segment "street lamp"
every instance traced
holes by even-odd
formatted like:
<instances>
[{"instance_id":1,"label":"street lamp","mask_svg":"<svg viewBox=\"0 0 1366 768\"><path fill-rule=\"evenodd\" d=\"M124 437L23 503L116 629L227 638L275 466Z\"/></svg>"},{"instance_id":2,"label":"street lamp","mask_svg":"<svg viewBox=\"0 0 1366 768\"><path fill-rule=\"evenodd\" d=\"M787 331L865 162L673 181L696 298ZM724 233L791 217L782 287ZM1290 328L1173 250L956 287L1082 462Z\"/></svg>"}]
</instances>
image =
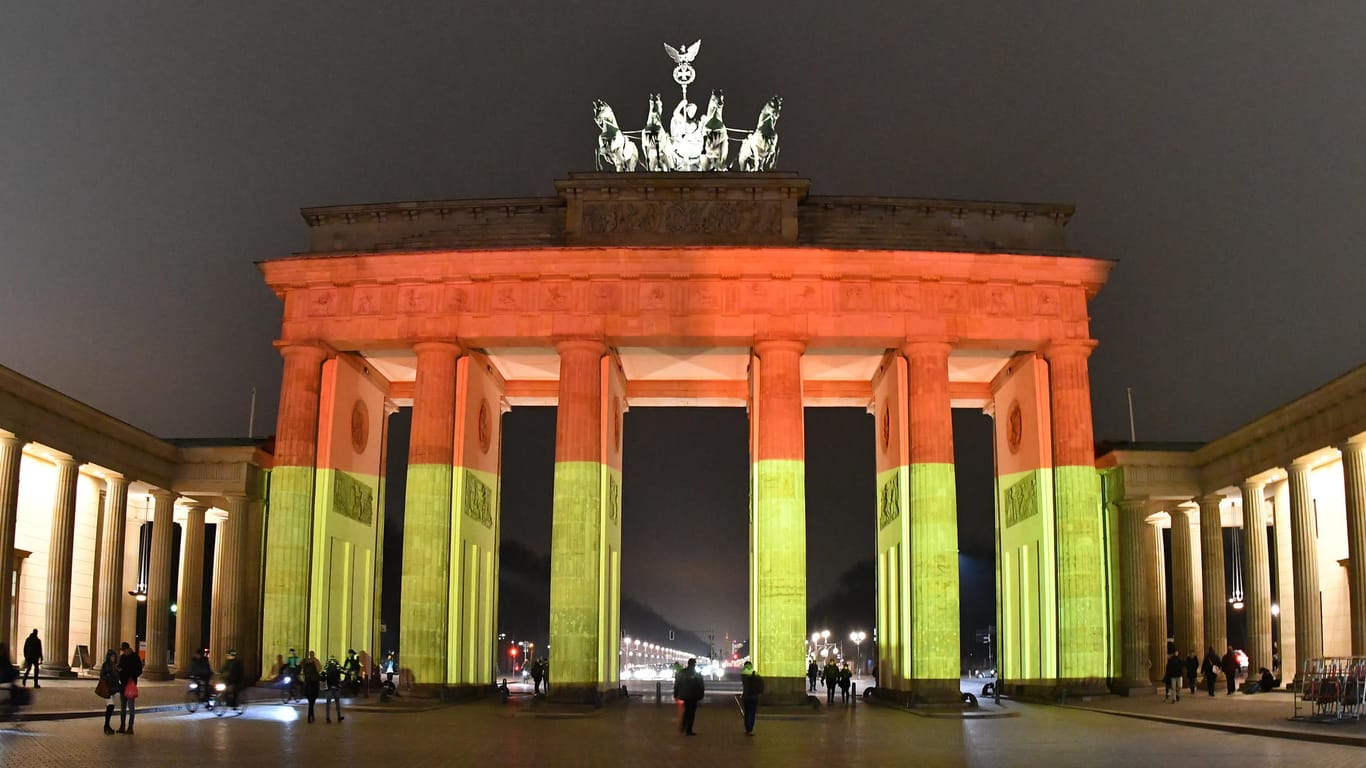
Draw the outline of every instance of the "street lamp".
<instances>
[{"instance_id":1,"label":"street lamp","mask_svg":"<svg viewBox=\"0 0 1366 768\"><path fill-rule=\"evenodd\" d=\"M856 644L856 654L858 667L861 671L861 644L866 638L865 632L861 631L855 631L850 633L850 639Z\"/></svg>"}]
</instances>

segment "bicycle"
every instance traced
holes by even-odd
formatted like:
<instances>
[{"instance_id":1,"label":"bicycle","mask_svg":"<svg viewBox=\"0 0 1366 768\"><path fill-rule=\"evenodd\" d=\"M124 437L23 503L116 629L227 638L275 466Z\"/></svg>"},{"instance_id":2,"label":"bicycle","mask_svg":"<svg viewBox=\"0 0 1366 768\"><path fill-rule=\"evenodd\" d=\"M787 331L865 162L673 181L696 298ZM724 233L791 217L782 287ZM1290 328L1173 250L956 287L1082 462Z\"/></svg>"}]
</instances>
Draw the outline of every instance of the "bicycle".
<instances>
[{"instance_id":1,"label":"bicycle","mask_svg":"<svg viewBox=\"0 0 1366 768\"><path fill-rule=\"evenodd\" d=\"M220 682L215 685L210 708L214 710L216 716L221 718L226 715L240 716L244 713L247 703L246 687L238 688L235 692L235 703L229 704L229 696L227 684Z\"/></svg>"},{"instance_id":2,"label":"bicycle","mask_svg":"<svg viewBox=\"0 0 1366 768\"><path fill-rule=\"evenodd\" d=\"M293 674L285 674L276 684L280 690L281 702L286 705L303 701L302 688L300 680Z\"/></svg>"},{"instance_id":3,"label":"bicycle","mask_svg":"<svg viewBox=\"0 0 1366 768\"><path fill-rule=\"evenodd\" d=\"M184 704L187 711L192 714L196 712L200 706L206 706L212 710L213 688L200 678L191 678L185 695Z\"/></svg>"}]
</instances>

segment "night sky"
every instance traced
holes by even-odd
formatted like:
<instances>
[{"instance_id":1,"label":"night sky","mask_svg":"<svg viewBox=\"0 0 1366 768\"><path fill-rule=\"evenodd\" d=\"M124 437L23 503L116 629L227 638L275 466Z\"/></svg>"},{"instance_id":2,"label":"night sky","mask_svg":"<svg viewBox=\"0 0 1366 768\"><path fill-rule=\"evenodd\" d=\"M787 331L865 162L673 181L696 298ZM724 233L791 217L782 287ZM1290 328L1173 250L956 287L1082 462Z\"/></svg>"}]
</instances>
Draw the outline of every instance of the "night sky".
<instances>
[{"instance_id":1,"label":"night sky","mask_svg":"<svg viewBox=\"0 0 1366 768\"><path fill-rule=\"evenodd\" d=\"M300 206L404 200L552 195L552 180L591 166L590 100L604 97L631 128L643 121L648 93L675 93L662 43L702 41L696 89L725 88L729 124L748 127L769 94L783 95L781 168L811 177L813 194L892 195L1075 203L1069 241L1079 252L1120 262L1093 306L1093 397L1098 438L1128 437L1125 387L1132 387L1139 440L1209 440L1366 361L1363 312L1366 173L1365 4L1256 2L859 2L591 3L554 0L479 5L446 1L390 3L9 2L0 29L0 363L160 436L240 436L247 431L252 388L258 391L255 433L273 432L281 363L272 346L282 309L252 264L305 248ZM742 409L682 413L640 408L628 415L624 589L685 625L743 632L746 446ZM808 413L811 593L872 552L872 422L857 410ZM553 410L521 408L506 417L505 535L547 549L549 464L553 457ZM957 413L964 551L990 550L986 419Z\"/></svg>"}]
</instances>

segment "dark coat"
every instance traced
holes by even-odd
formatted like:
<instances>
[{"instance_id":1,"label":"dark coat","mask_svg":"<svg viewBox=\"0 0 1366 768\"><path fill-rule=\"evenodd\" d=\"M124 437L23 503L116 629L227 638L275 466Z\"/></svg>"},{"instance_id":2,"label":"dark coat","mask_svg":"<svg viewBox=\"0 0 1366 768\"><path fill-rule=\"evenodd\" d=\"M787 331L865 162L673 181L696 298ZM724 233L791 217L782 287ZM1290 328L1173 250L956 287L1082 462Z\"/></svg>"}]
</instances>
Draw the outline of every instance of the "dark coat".
<instances>
[{"instance_id":1,"label":"dark coat","mask_svg":"<svg viewBox=\"0 0 1366 768\"><path fill-rule=\"evenodd\" d=\"M118 661L119 690L124 690L130 681L135 681L141 674L143 670L142 661L136 653L129 652L125 654L120 654Z\"/></svg>"},{"instance_id":2,"label":"dark coat","mask_svg":"<svg viewBox=\"0 0 1366 768\"><path fill-rule=\"evenodd\" d=\"M1200 662L1198 657L1193 653L1185 659L1186 677L1193 680L1196 677Z\"/></svg>"},{"instance_id":3,"label":"dark coat","mask_svg":"<svg viewBox=\"0 0 1366 768\"><path fill-rule=\"evenodd\" d=\"M763 678L756 673L742 674L741 678L742 686L741 699L756 699L763 693L764 687L764 683Z\"/></svg>"},{"instance_id":4,"label":"dark coat","mask_svg":"<svg viewBox=\"0 0 1366 768\"><path fill-rule=\"evenodd\" d=\"M685 668L678 673L675 680L674 697L687 702L694 702L699 701L704 697L705 687L701 675L691 668Z\"/></svg>"},{"instance_id":5,"label":"dark coat","mask_svg":"<svg viewBox=\"0 0 1366 768\"><path fill-rule=\"evenodd\" d=\"M1225 675L1232 677L1236 675L1238 668L1238 663L1235 654L1230 650L1223 655L1221 662L1221 668Z\"/></svg>"},{"instance_id":6,"label":"dark coat","mask_svg":"<svg viewBox=\"0 0 1366 768\"><path fill-rule=\"evenodd\" d=\"M1164 680L1173 679L1180 679L1184 674L1185 663L1179 656L1173 655L1168 658L1165 669L1164 676Z\"/></svg>"},{"instance_id":7,"label":"dark coat","mask_svg":"<svg viewBox=\"0 0 1366 768\"><path fill-rule=\"evenodd\" d=\"M1218 672L1221 667L1221 661L1217 654L1211 651L1206 654L1201 667L1201 672L1207 677L1212 676Z\"/></svg>"},{"instance_id":8,"label":"dark coat","mask_svg":"<svg viewBox=\"0 0 1366 768\"><path fill-rule=\"evenodd\" d=\"M114 662L107 661L102 664L100 671L100 678L108 685L111 697L117 693L120 689L120 674L118 666L118 656Z\"/></svg>"},{"instance_id":9,"label":"dark coat","mask_svg":"<svg viewBox=\"0 0 1366 768\"><path fill-rule=\"evenodd\" d=\"M36 634L30 634L26 639L23 650L24 658L26 662L37 662L43 659L43 652L41 640Z\"/></svg>"}]
</instances>

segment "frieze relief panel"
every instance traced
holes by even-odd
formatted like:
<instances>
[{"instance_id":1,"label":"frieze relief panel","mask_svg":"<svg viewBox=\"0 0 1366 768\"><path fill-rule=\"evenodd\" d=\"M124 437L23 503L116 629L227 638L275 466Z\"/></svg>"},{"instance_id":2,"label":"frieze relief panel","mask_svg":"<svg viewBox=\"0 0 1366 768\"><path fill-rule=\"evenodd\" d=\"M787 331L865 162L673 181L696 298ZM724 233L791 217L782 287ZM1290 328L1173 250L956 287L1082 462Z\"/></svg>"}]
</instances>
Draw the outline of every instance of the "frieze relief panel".
<instances>
[{"instance_id":1,"label":"frieze relief panel","mask_svg":"<svg viewBox=\"0 0 1366 768\"><path fill-rule=\"evenodd\" d=\"M334 513L368 526L372 523L374 511L374 490L367 484L357 479L345 471L337 470L334 475L332 502L332 509Z\"/></svg>"},{"instance_id":2,"label":"frieze relief panel","mask_svg":"<svg viewBox=\"0 0 1366 768\"><path fill-rule=\"evenodd\" d=\"M901 514L901 473L896 471L879 490L878 511L878 528L880 532L897 520Z\"/></svg>"},{"instance_id":3,"label":"frieze relief panel","mask_svg":"<svg viewBox=\"0 0 1366 768\"><path fill-rule=\"evenodd\" d=\"M1034 473L1030 473L1006 489L1004 496L1004 527L1009 528L1039 514L1039 504L1037 488L1037 477Z\"/></svg>"},{"instance_id":4,"label":"frieze relief panel","mask_svg":"<svg viewBox=\"0 0 1366 768\"><path fill-rule=\"evenodd\" d=\"M637 234L666 236L676 241L688 241L712 239L721 236L768 236L776 238L782 235L783 204L779 201L714 200L673 200L657 201L635 200L612 200L608 201L585 201L581 204L580 235L586 237L609 235L617 236Z\"/></svg>"},{"instance_id":5,"label":"frieze relief panel","mask_svg":"<svg viewBox=\"0 0 1366 768\"><path fill-rule=\"evenodd\" d=\"M466 469L464 473L463 511L466 516L481 524L486 528L491 528L493 524L492 495L491 489L486 485L472 472Z\"/></svg>"}]
</instances>

